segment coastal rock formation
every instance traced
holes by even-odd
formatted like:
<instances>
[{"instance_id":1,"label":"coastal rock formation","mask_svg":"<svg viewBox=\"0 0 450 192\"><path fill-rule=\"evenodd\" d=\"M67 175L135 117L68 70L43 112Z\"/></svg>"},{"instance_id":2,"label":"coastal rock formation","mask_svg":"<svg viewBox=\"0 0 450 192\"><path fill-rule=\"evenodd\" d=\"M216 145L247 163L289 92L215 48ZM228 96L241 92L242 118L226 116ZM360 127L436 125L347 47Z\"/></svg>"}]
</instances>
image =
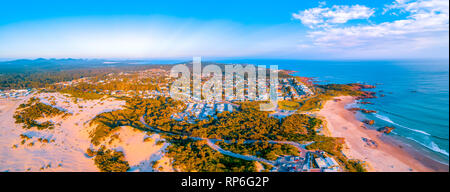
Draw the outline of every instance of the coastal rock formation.
<instances>
[{"instance_id":1,"label":"coastal rock formation","mask_svg":"<svg viewBox=\"0 0 450 192\"><path fill-rule=\"evenodd\" d=\"M359 108L351 108L348 110L353 111L360 111L367 114L372 113L376 113L378 112L374 110L370 110Z\"/></svg>"},{"instance_id":2,"label":"coastal rock formation","mask_svg":"<svg viewBox=\"0 0 450 192\"><path fill-rule=\"evenodd\" d=\"M378 128L377 131L387 134L391 133L393 129L396 129L394 127L384 126L385 127Z\"/></svg>"},{"instance_id":3,"label":"coastal rock formation","mask_svg":"<svg viewBox=\"0 0 450 192\"><path fill-rule=\"evenodd\" d=\"M372 102L366 101L363 101L359 102L359 104L374 104Z\"/></svg>"},{"instance_id":4,"label":"coastal rock formation","mask_svg":"<svg viewBox=\"0 0 450 192\"><path fill-rule=\"evenodd\" d=\"M313 86L315 81L314 82L314 78L310 77L303 77L297 76L296 79L301 82L305 84L307 86Z\"/></svg>"},{"instance_id":5,"label":"coastal rock formation","mask_svg":"<svg viewBox=\"0 0 450 192\"><path fill-rule=\"evenodd\" d=\"M377 98L376 94L375 96L376 92L366 91L364 91L364 92L361 96L357 97L357 100L366 99Z\"/></svg>"},{"instance_id":6,"label":"coastal rock formation","mask_svg":"<svg viewBox=\"0 0 450 192\"><path fill-rule=\"evenodd\" d=\"M347 84L349 85L357 89L357 90L366 89L372 89L377 87L373 85L362 84L360 83L350 83L352 84Z\"/></svg>"},{"instance_id":7,"label":"coastal rock formation","mask_svg":"<svg viewBox=\"0 0 450 192\"><path fill-rule=\"evenodd\" d=\"M280 73L284 73L290 75L291 75L298 72L299 71L290 70L282 69L284 70L279 70Z\"/></svg>"},{"instance_id":8,"label":"coastal rock formation","mask_svg":"<svg viewBox=\"0 0 450 192\"><path fill-rule=\"evenodd\" d=\"M376 122L373 120L365 120L363 121L365 124L372 125Z\"/></svg>"},{"instance_id":9,"label":"coastal rock formation","mask_svg":"<svg viewBox=\"0 0 450 192\"><path fill-rule=\"evenodd\" d=\"M377 87L373 85L362 84L360 83L350 83L352 84L347 84L352 87L353 90L372 89ZM362 96L358 96L357 99L358 100L364 99L377 98L376 93L377 92L367 91L362 91L364 92L360 95Z\"/></svg>"}]
</instances>

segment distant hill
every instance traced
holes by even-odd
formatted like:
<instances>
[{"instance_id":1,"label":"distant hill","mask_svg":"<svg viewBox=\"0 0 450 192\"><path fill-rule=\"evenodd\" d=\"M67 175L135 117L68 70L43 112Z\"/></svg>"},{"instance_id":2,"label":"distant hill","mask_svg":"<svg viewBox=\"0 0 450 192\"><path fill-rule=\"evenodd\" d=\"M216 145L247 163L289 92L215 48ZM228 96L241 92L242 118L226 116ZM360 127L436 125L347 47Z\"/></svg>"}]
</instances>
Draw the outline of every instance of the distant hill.
<instances>
[{"instance_id":1,"label":"distant hill","mask_svg":"<svg viewBox=\"0 0 450 192\"><path fill-rule=\"evenodd\" d=\"M131 60L123 61L99 60L73 59L68 59L41 59L29 60L25 59L0 62L0 89L11 89L34 88L41 88L56 82L67 81L84 77L99 76L105 75L111 73L118 72L142 70L158 67L170 67L170 65L149 64L153 62L145 61L135 61Z\"/></svg>"}]
</instances>

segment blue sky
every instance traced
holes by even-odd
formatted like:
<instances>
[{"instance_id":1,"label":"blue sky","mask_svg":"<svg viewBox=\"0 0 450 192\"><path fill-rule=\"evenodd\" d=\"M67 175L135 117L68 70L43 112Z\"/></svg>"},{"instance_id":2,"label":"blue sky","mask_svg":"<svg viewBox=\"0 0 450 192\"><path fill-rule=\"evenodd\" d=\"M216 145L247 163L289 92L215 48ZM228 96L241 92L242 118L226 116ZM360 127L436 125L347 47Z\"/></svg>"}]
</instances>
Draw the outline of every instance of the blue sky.
<instances>
[{"instance_id":1,"label":"blue sky","mask_svg":"<svg viewBox=\"0 0 450 192\"><path fill-rule=\"evenodd\" d=\"M0 58L63 58L68 57L85 58L159 59L188 58L194 56L202 56L208 58L276 58L299 59L404 59L427 58L448 58L448 0L384 0L370 1L364 0L316 1L305 0L287 1L196 1L195 3L179 1L83 1L17 1L2 2L0 9Z\"/></svg>"}]
</instances>

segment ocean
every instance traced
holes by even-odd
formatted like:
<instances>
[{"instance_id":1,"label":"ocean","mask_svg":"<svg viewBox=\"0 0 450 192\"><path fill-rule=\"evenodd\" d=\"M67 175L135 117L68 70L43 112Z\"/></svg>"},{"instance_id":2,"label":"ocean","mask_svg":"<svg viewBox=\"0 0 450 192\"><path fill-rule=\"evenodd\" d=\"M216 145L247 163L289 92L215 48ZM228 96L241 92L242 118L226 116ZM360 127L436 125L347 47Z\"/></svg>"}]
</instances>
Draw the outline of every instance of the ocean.
<instances>
[{"instance_id":1,"label":"ocean","mask_svg":"<svg viewBox=\"0 0 450 192\"><path fill-rule=\"evenodd\" d=\"M377 91L378 98L367 100L375 104L357 106L363 108L378 111L374 114L365 114L363 118L373 119L377 123L372 127L391 126L396 127L390 135L415 147L427 151L430 157L448 165L449 157L449 60L385 61L312 61L290 60L228 60L217 62L230 63L243 63L265 65L278 65L280 69L299 71L293 75L309 77L314 77L317 84L338 83L365 83L378 86L370 91Z\"/></svg>"}]
</instances>

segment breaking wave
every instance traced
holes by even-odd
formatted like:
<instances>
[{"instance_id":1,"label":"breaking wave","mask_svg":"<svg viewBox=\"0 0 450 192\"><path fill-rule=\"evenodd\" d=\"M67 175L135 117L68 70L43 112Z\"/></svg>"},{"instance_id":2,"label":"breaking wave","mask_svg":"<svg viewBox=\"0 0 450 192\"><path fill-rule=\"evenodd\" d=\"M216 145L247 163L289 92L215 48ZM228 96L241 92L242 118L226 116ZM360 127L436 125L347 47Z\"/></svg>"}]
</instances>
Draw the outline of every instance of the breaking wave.
<instances>
[{"instance_id":1,"label":"breaking wave","mask_svg":"<svg viewBox=\"0 0 450 192\"><path fill-rule=\"evenodd\" d=\"M420 133L426 136L432 136L432 135L424 131L419 130L410 128L399 124L392 121L389 117L385 116L375 113L374 116L377 117L377 118L389 123L415 132ZM411 140L412 140L429 149L442 154L449 156L449 153L443 149L439 148L439 147L437 144L430 140L429 144L426 144L418 141L410 137L406 137ZM429 140L428 137L425 139Z\"/></svg>"},{"instance_id":2,"label":"breaking wave","mask_svg":"<svg viewBox=\"0 0 450 192\"><path fill-rule=\"evenodd\" d=\"M439 148L439 147L436 143L435 144L432 140L429 145L425 144L414 139L410 137L406 137L406 138L416 142L425 147L436 152L443 154L447 156L449 156L449 153L443 149Z\"/></svg>"},{"instance_id":3,"label":"breaking wave","mask_svg":"<svg viewBox=\"0 0 450 192\"><path fill-rule=\"evenodd\" d=\"M429 136L430 136L432 135L424 131L410 128L396 123L394 122L388 117L375 113L374 116L382 120L392 124L409 130L423 134Z\"/></svg>"}]
</instances>

